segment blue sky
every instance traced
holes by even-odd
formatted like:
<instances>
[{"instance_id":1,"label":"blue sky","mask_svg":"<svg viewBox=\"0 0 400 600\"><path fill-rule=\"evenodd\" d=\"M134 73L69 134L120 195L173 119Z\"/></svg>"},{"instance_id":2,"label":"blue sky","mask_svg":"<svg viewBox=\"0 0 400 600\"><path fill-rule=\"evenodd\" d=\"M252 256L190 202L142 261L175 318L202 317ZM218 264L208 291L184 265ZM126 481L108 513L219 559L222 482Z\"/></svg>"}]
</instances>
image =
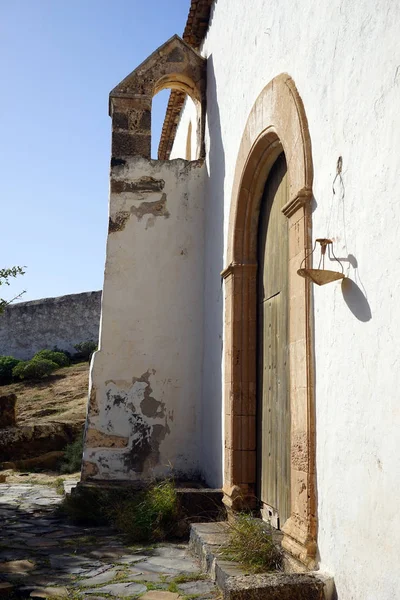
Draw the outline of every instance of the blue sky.
<instances>
[{"instance_id":1,"label":"blue sky","mask_svg":"<svg viewBox=\"0 0 400 600\"><path fill-rule=\"evenodd\" d=\"M0 195L1 201L0 268L26 264L26 274L7 288L2 285L0 296L10 298L23 289L27 290L22 301L102 288L107 227L111 120L108 116L108 94L113 87L174 33L182 35L191 0L120 0L116 3L101 0L0 0ZM153 137L158 139L168 95L166 91L158 95L153 102Z\"/></svg>"}]
</instances>

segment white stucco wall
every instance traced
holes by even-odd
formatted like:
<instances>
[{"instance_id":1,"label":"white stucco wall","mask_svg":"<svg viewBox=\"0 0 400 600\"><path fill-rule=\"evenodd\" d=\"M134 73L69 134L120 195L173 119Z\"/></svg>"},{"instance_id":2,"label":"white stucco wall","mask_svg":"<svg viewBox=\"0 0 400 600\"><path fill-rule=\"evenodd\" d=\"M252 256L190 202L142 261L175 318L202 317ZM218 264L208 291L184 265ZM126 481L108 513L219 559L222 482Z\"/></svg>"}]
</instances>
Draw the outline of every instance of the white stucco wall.
<instances>
[{"instance_id":1,"label":"white stucco wall","mask_svg":"<svg viewBox=\"0 0 400 600\"><path fill-rule=\"evenodd\" d=\"M196 105L190 97L191 96L186 96L185 102L182 111L174 142L170 156L171 159L179 158L183 158L187 160L194 160L198 158L198 153L199 149L197 143L199 122ZM190 147L190 155L188 155L188 146ZM190 144L188 145L188 140L190 137Z\"/></svg>"},{"instance_id":2,"label":"white stucco wall","mask_svg":"<svg viewBox=\"0 0 400 600\"><path fill-rule=\"evenodd\" d=\"M203 339L203 251L204 247L203 198L204 164L179 160L162 162L135 158L113 167L110 202L110 233L108 237L100 338L100 351L96 353L92 369L92 400L89 404L84 473L95 479L143 480L173 474L179 477L195 477L199 467L201 380Z\"/></svg>"},{"instance_id":3,"label":"white stucco wall","mask_svg":"<svg viewBox=\"0 0 400 600\"><path fill-rule=\"evenodd\" d=\"M350 280L343 289L339 282L314 290L317 427L318 545L321 568L334 574L338 600L392 600L400 597L399 579L400 529L397 522L400 482L400 454L397 448L400 428L399 378L400 346L396 335L399 328L400 251L399 247L400 207L397 182L400 172L400 45L399 40L400 6L395 0L326 1L252 0L251 5L240 0L217 0L202 53L208 58L206 218L204 367L203 404L210 420L208 459L206 450L204 466L215 483L222 469L211 459L221 422L219 396L221 385L220 347L218 343L222 335L222 303L217 292L223 252L218 237L223 231L225 253L232 185L239 143L252 105L264 86L275 76L285 71L293 78L304 103L309 124L313 153L315 209L313 215L313 237L333 236L337 255L345 258L344 264ZM332 185L339 155L343 157L343 188L337 179L333 196Z\"/></svg>"}]
</instances>

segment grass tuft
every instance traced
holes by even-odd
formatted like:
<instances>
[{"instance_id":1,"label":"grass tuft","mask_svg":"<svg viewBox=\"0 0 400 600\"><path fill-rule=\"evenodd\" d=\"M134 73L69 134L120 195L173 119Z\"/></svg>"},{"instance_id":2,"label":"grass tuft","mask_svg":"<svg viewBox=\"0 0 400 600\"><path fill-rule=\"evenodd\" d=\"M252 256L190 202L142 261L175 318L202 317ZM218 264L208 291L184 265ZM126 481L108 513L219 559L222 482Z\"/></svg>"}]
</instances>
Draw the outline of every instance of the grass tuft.
<instances>
[{"instance_id":1,"label":"grass tuft","mask_svg":"<svg viewBox=\"0 0 400 600\"><path fill-rule=\"evenodd\" d=\"M143 490L86 490L66 496L59 510L70 517L74 522L99 525L106 524L111 525L126 535L128 543L144 542L148 543L156 542L175 537L180 525L182 516L179 507L175 486L171 480L166 480L154 484Z\"/></svg>"},{"instance_id":2,"label":"grass tuft","mask_svg":"<svg viewBox=\"0 0 400 600\"><path fill-rule=\"evenodd\" d=\"M59 477L55 480L54 485L56 492L60 495L64 495L64 479L61 477Z\"/></svg>"},{"instance_id":3,"label":"grass tuft","mask_svg":"<svg viewBox=\"0 0 400 600\"><path fill-rule=\"evenodd\" d=\"M164 540L171 534L179 518L179 514L176 490L173 481L166 480L155 484L146 489L132 494L128 497L114 502L109 509L109 515L114 526L119 530L126 533L130 541L148 541L152 542Z\"/></svg>"},{"instance_id":4,"label":"grass tuft","mask_svg":"<svg viewBox=\"0 0 400 600\"><path fill-rule=\"evenodd\" d=\"M83 437L79 436L75 441L67 445L64 449L65 452L63 461L60 468L61 473L65 474L68 473L74 473L81 470L81 466L83 451Z\"/></svg>"},{"instance_id":5,"label":"grass tuft","mask_svg":"<svg viewBox=\"0 0 400 600\"><path fill-rule=\"evenodd\" d=\"M282 570L282 552L280 547L273 538L273 532L271 526L260 520L252 517L251 515L242 513L234 517L229 523L228 531L229 533L229 541L221 550L222 555L227 559L239 562L249 571L253 573L258 573L276 571Z\"/></svg>"}]
</instances>

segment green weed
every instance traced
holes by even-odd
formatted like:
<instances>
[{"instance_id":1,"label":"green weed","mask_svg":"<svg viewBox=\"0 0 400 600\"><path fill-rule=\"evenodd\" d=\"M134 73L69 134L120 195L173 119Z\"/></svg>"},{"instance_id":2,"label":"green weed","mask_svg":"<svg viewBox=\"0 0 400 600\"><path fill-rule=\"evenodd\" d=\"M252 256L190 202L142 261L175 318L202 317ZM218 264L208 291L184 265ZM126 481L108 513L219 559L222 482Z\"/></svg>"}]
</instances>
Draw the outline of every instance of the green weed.
<instances>
[{"instance_id":1,"label":"green weed","mask_svg":"<svg viewBox=\"0 0 400 600\"><path fill-rule=\"evenodd\" d=\"M221 550L221 554L227 559L239 562L252 573L259 573L264 572L277 571L282 569L282 552L279 546L273 538L273 532L271 527L262 521L254 518L248 514L239 514L232 519L229 523L228 529L229 535L229 541Z\"/></svg>"},{"instance_id":2,"label":"green weed","mask_svg":"<svg viewBox=\"0 0 400 600\"><path fill-rule=\"evenodd\" d=\"M72 443L67 445L64 450L65 452L63 461L60 468L61 473L72 473L76 472L80 470L81 466L83 451L83 438L79 437Z\"/></svg>"}]
</instances>

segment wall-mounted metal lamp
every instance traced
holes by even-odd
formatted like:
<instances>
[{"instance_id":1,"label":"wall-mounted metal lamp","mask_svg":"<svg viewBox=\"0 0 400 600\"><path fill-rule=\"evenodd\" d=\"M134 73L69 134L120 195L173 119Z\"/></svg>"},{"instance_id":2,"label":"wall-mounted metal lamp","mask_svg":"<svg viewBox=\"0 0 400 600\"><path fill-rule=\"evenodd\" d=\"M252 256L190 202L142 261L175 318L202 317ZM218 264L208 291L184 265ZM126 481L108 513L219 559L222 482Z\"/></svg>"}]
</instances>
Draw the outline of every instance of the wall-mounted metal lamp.
<instances>
[{"instance_id":1,"label":"wall-mounted metal lamp","mask_svg":"<svg viewBox=\"0 0 400 600\"><path fill-rule=\"evenodd\" d=\"M304 258L297 273L301 276L310 280L318 285L324 285L331 282L345 278L343 267L341 261L333 254L333 244L332 240L324 238L320 238L315 241L313 250ZM310 268L303 268L303 265L308 257L314 253L317 243L319 243L321 254L318 266L316 269ZM341 268L341 272L329 270L325 269L325 258L327 247L328 249L328 256L330 260L334 260L338 262Z\"/></svg>"}]
</instances>

